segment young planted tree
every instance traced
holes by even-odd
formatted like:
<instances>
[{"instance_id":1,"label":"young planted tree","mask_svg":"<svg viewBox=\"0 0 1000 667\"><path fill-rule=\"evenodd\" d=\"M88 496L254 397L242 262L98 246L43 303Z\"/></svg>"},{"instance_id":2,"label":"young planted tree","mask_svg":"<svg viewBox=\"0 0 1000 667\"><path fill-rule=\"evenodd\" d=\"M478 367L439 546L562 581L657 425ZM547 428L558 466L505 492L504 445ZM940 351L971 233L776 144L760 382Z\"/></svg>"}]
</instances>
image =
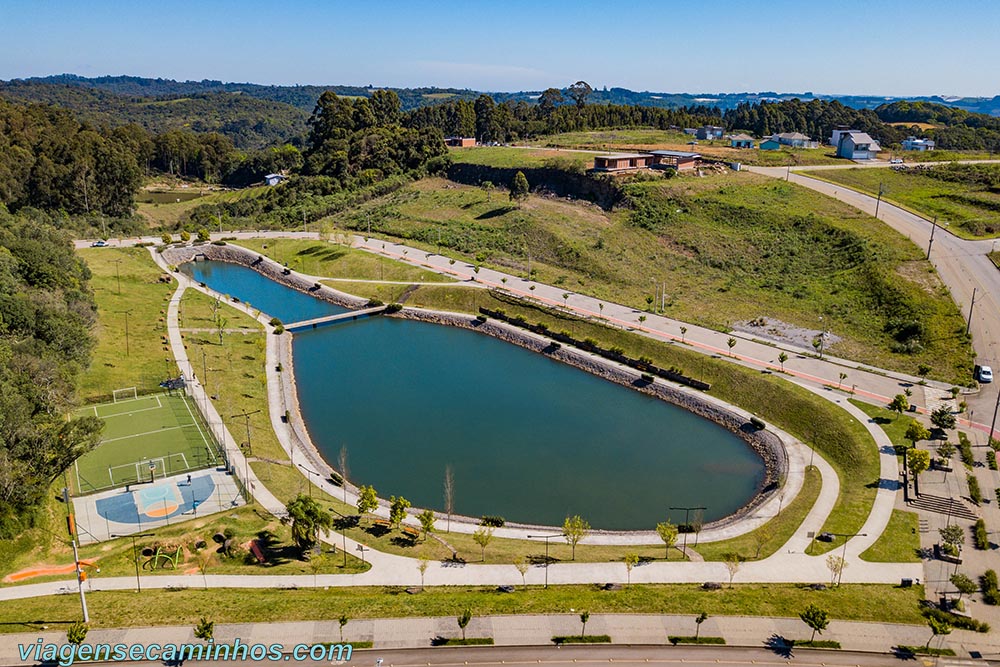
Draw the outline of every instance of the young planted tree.
<instances>
[{"instance_id":1,"label":"young planted tree","mask_svg":"<svg viewBox=\"0 0 1000 667\"><path fill-rule=\"evenodd\" d=\"M812 345L817 352L820 359L824 358L823 357L823 351L825 342L825 338L822 334L813 339Z\"/></svg>"},{"instance_id":2,"label":"young planted tree","mask_svg":"<svg viewBox=\"0 0 1000 667\"><path fill-rule=\"evenodd\" d=\"M492 539L493 535L493 527L489 526L479 526L472 536L477 545L481 546L482 554L482 561L485 562L485 550Z\"/></svg>"},{"instance_id":3,"label":"young planted tree","mask_svg":"<svg viewBox=\"0 0 1000 667\"><path fill-rule=\"evenodd\" d=\"M679 329L682 335L682 343L685 343L686 341L685 339L688 328L685 326L680 326Z\"/></svg>"},{"instance_id":4,"label":"young planted tree","mask_svg":"<svg viewBox=\"0 0 1000 667\"><path fill-rule=\"evenodd\" d=\"M909 403L907 397L903 394L896 394L888 405L888 409L895 412L901 416L909 407Z\"/></svg>"},{"instance_id":5,"label":"young planted tree","mask_svg":"<svg viewBox=\"0 0 1000 667\"><path fill-rule=\"evenodd\" d=\"M207 642L213 639L214 635L214 621L211 621L204 617L201 617L194 629L194 636Z\"/></svg>"},{"instance_id":6,"label":"young planted tree","mask_svg":"<svg viewBox=\"0 0 1000 667\"><path fill-rule=\"evenodd\" d=\"M627 573L627 585L631 586L630 585L630 577L632 569L638 564L639 560L639 556L634 553L627 553L624 557L624 562L626 567Z\"/></svg>"},{"instance_id":7,"label":"young planted tree","mask_svg":"<svg viewBox=\"0 0 1000 667\"><path fill-rule=\"evenodd\" d=\"M420 522L424 537L425 541L429 533L434 532L435 515L432 510L427 509L421 512L417 517Z\"/></svg>"},{"instance_id":8,"label":"young planted tree","mask_svg":"<svg viewBox=\"0 0 1000 667\"><path fill-rule=\"evenodd\" d=\"M522 584L526 589L526 573L530 566L524 557L518 556L513 562L514 566L522 577Z\"/></svg>"},{"instance_id":9,"label":"young planted tree","mask_svg":"<svg viewBox=\"0 0 1000 667\"><path fill-rule=\"evenodd\" d=\"M314 588L317 587L317 583L318 573L326 566L328 559L325 554L319 553L321 554L315 554L309 558L308 566L314 578Z\"/></svg>"},{"instance_id":10,"label":"young planted tree","mask_svg":"<svg viewBox=\"0 0 1000 667\"><path fill-rule=\"evenodd\" d=\"M974 594L980 587L969 577L963 573L954 573L950 578L950 582L955 586L959 593L959 602L965 594Z\"/></svg>"},{"instance_id":11,"label":"young planted tree","mask_svg":"<svg viewBox=\"0 0 1000 667\"><path fill-rule=\"evenodd\" d=\"M84 642L89 630L89 626L82 621L78 620L70 625L67 630L67 643L78 646Z\"/></svg>"},{"instance_id":12,"label":"young planted tree","mask_svg":"<svg viewBox=\"0 0 1000 667\"><path fill-rule=\"evenodd\" d=\"M406 511L411 505L410 501L401 496L400 497L390 496L390 521L397 529L406 515Z\"/></svg>"},{"instance_id":13,"label":"young planted tree","mask_svg":"<svg viewBox=\"0 0 1000 667\"><path fill-rule=\"evenodd\" d=\"M421 580L421 591L425 590L424 589L424 582L425 574L428 568L429 564L428 558L423 557L419 557L417 568L420 574Z\"/></svg>"},{"instance_id":14,"label":"young planted tree","mask_svg":"<svg viewBox=\"0 0 1000 667\"><path fill-rule=\"evenodd\" d=\"M919 475L929 468L930 460L930 453L926 450L915 449L908 452L907 462L907 466L913 477L915 495L919 497Z\"/></svg>"},{"instance_id":15,"label":"young planted tree","mask_svg":"<svg viewBox=\"0 0 1000 667\"><path fill-rule=\"evenodd\" d=\"M210 550L203 550L197 554L197 566L203 577L203 583L205 590L208 590L207 577L207 572L216 562L215 556Z\"/></svg>"},{"instance_id":16,"label":"young planted tree","mask_svg":"<svg viewBox=\"0 0 1000 667\"><path fill-rule=\"evenodd\" d=\"M180 233L180 237L181 241L185 243L189 242L191 238L191 234L186 230L182 230Z\"/></svg>"},{"instance_id":17,"label":"young planted tree","mask_svg":"<svg viewBox=\"0 0 1000 667\"><path fill-rule=\"evenodd\" d=\"M708 619L708 614L703 611L695 618L696 628L695 640L697 642L700 635L700 627L703 622Z\"/></svg>"},{"instance_id":18,"label":"young planted tree","mask_svg":"<svg viewBox=\"0 0 1000 667\"><path fill-rule=\"evenodd\" d=\"M348 624L349 620L348 616L346 614L342 614L338 619L340 634L340 642L343 643L343 637L344 627Z\"/></svg>"},{"instance_id":19,"label":"young planted tree","mask_svg":"<svg viewBox=\"0 0 1000 667\"><path fill-rule=\"evenodd\" d=\"M964 544L966 536L965 531L962 527L956 524L951 524L943 528L939 528L939 532L942 543L958 552Z\"/></svg>"},{"instance_id":20,"label":"young planted tree","mask_svg":"<svg viewBox=\"0 0 1000 667\"><path fill-rule=\"evenodd\" d=\"M668 520L657 524L656 530L660 538L665 544L665 558L669 560L669 549L676 544L678 536L678 528Z\"/></svg>"},{"instance_id":21,"label":"young planted tree","mask_svg":"<svg viewBox=\"0 0 1000 667\"><path fill-rule=\"evenodd\" d=\"M306 558L309 551L318 543L320 531L331 529L333 522L332 515L310 497L300 493L296 498L286 506L287 515L281 519L283 524L291 523L291 530L292 538L299 550L302 557Z\"/></svg>"},{"instance_id":22,"label":"young planted tree","mask_svg":"<svg viewBox=\"0 0 1000 667\"><path fill-rule=\"evenodd\" d=\"M365 515L374 511L378 506L378 500L376 490L370 485L363 485L358 489L357 509L363 520Z\"/></svg>"},{"instance_id":23,"label":"young planted tree","mask_svg":"<svg viewBox=\"0 0 1000 667\"><path fill-rule=\"evenodd\" d=\"M491 201L491 191L495 188L494 184L490 181L486 180L481 183L480 187L486 195L486 201L489 202Z\"/></svg>"},{"instance_id":24,"label":"young planted tree","mask_svg":"<svg viewBox=\"0 0 1000 667\"><path fill-rule=\"evenodd\" d=\"M936 637L940 635L947 635L951 633L952 627L946 620L941 620L931 615L928 619L928 624L932 632L932 634L924 648L929 650L931 641Z\"/></svg>"},{"instance_id":25,"label":"young planted tree","mask_svg":"<svg viewBox=\"0 0 1000 667\"><path fill-rule=\"evenodd\" d=\"M741 567L743 560L739 553L731 552L724 555L724 563L729 575L729 588L733 588L733 580Z\"/></svg>"},{"instance_id":26,"label":"young planted tree","mask_svg":"<svg viewBox=\"0 0 1000 667\"><path fill-rule=\"evenodd\" d=\"M946 460L951 458L956 452L956 448L954 444L946 441L937 446L937 452L939 456Z\"/></svg>"},{"instance_id":27,"label":"young planted tree","mask_svg":"<svg viewBox=\"0 0 1000 667\"><path fill-rule=\"evenodd\" d=\"M733 349L737 343L737 340L733 337L729 337L727 341L727 345L730 351L730 357L734 356Z\"/></svg>"},{"instance_id":28,"label":"young planted tree","mask_svg":"<svg viewBox=\"0 0 1000 667\"><path fill-rule=\"evenodd\" d=\"M788 359L788 354L783 351L779 353L778 358L779 363L782 374L784 371L783 365Z\"/></svg>"},{"instance_id":29,"label":"young planted tree","mask_svg":"<svg viewBox=\"0 0 1000 667\"><path fill-rule=\"evenodd\" d=\"M831 587L838 581L843 571L847 566L847 562L840 556L830 554L826 560L826 564L831 573Z\"/></svg>"},{"instance_id":30,"label":"young planted tree","mask_svg":"<svg viewBox=\"0 0 1000 667\"><path fill-rule=\"evenodd\" d=\"M457 618L457 623L460 628L462 632L462 637L463 643L466 639L466 629L472 618L472 613L470 609L465 609Z\"/></svg>"},{"instance_id":31,"label":"young planted tree","mask_svg":"<svg viewBox=\"0 0 1000 667\"><path fill-rule=\"evenodd\" d=\"M207 242L210 238L208 230L203 227L197 230L197 237L198 241L203 242Z\"/></svg>"},{"instance_id":32,"label":"young planted tree","mask_svg":"<svg viewBox=\"0 0 1000 667\"><path fill-rule=\"evenodd\" d=\"M590 611L584 611L580 613L579 617L582 623L581 638L586 636L585 630L587 622L589 621L590 615Z\"/></svg>"},{"instance_id":33,"label":"young planted tree","mask_svg":"<svg viewBox=\"0 0 1000 667\"><path fill-rule=\"evenodd\" d=\"M919 422L916 420L911 420L911 422L907 427L904 437L905 439L910 441L912 447L916 447L916 442L929 439L931 435L930 431Z\"/></svg>"},{"instance_id":34,"label":"young planted tree","mask_svg":"<svg viewBox=\"0 0 1000 667\"><path fill-rule=\"evenodd\" d=\"M812 629L813 633L811 637L810 642L814 641L817 633L821 633L828 627L829 623L828 612L811 603L804 611L800 613L800 618L806 625Z\"/></svg>"},{"instance_id":35,"label":"young planted tree","mask_svg":"<svg viewBox=\"0 0 1000 667\"><path fill-rule=\"evenodd\" d=\"M447 527L446 532L450 532L450 522L451 516L454 511L454 476L452 467L450 464L446 466L443 486L445 510L447 514Z\"/></svg>"},{"instance_id":36,"label":"young planted tree","mask_svg":"<svg viewBox=\"0 0 1000 667\"><path fill-rule=\"evenodd\" d=\"M933 425L943 430L947 430L955 428L956 422L956 417L952 413L947 406L942 405L936 409L931 414L931 421Z\"/></svg>"},{"instance_id":37,"label":"young planted tree","mask_svg":"<svg viewBox=\"0 0 1000 667\"><path fill-rule=\"evenodd\" d=\"M848 377L846 373L842 372L840 372L838 378L839 376L838 387L836 388L840 389L844 380Z\"/></svg>"},{"instance_id":38,"label":"young planted tree","mask_svg":"<svg viewBox=\"0 0 1000 667\"><path fill-rule=\"evenodd\" d=\"M590 531L590 524L578 515L571 517L567 517L564 522L563 529L563 533L567 543L571 545L572 549L572 560L575 560L575 549L578 543L583 540Z\"/></svg>"},{"instance_id":39,"label":"young planted tree","mask_svg":"<svg viewBox=\"0 0 1000 667\"><path fill-rule=\"evenodd\" d=\"M774 535L774 532L770 522L759 527L750 534L755 547L755 559L759 559L763 548L770 542Z\"/></svg>"}]
</instances>

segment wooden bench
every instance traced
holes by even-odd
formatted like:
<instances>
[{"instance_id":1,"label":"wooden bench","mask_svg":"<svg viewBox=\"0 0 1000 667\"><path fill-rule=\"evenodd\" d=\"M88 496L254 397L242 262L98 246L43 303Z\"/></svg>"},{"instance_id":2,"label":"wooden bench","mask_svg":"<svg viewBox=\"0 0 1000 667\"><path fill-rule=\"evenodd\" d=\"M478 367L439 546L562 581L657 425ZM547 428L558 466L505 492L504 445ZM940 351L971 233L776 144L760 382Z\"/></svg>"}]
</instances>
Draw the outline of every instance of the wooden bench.
<instances>
[{"instance_id":1,"label":"wooden bench","mask_svg":"<svg viewBox=\"0 0 1000 667\"><path fill-rule=\"evenodd\" d=\"M373 519L373 524L378 527L387 529L391 529L392 525L389 520L380 518Z\"/></svg>"},{"instance_id":2,"label":"wooden bench","mask_svg":"<svg viewBox=\"0 0 1000 667\"><path fill-rule=\"evenodd\" d=\"M415 541L420 537L420 531L414 527L408 526L402 526L401 531L404 535Z\"/></svg>"}]
</instances>

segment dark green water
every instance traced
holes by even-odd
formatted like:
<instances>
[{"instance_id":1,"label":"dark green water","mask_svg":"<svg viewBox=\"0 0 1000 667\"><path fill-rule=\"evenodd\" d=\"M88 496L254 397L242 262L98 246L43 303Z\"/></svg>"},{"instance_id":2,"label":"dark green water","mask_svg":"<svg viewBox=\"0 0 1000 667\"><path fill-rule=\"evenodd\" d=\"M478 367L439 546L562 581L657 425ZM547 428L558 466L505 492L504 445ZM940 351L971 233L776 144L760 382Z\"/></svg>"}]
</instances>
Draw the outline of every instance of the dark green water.
<instances>
[{"instance_id":1,"label":"dark green water","mask_svg":"<svg viewBox=\"0 0 1000 667\"><path fill-rule=\"evenodd\" d=\"M763 462L743 441L717 425L685 411L532 352L477 333L444 326L387 318L373 318L297 333L294 340L295 373L302 413L315 443L328 461L335 462L341 445L348 447L350 477L357 484L373 484L381 496L403 495L417 507L443 508L443 476L447 464L454 468L456 511L469 515L496 514L513 521L559 525L569 514L580 514L598 529L651 529L668 515L668 506L705 506L708 521L732 513L752 497L764 475ZM259 278L286 293L274 306L286 309L300 298L316 301L239 266L227 265L221 273L215 266L198 278L216 289L237 295L272 315L260 295L240 291L241 283L256 284ZM285 321L305 318L286 311ZM684 512L674 512L672 520L682 521ZM225 288L215 283L225 274Z\"/></svg>"}]
</instances>

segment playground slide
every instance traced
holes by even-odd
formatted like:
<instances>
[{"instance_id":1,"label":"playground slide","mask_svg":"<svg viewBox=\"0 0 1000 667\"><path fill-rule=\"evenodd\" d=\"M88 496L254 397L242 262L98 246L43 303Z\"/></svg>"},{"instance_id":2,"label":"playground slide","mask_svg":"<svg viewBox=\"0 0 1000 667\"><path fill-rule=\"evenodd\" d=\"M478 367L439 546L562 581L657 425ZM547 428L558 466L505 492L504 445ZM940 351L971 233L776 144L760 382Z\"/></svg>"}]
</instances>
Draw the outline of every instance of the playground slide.
<instances>
[{"instance_id":1,"label":"playground slide","mask_svg":"<svg viewBox=\"0 0 1000 667\"><path fill-rule=\"evenodd\" d=\"M42 576L58 575L71 573L76 571L76 564L71 564L52 566L44 566L25 569L8 575L4 577L3 583L17 583L29 579ZM88 560L80 560L81 566L88 567L96 567L96 561Z\"/></svg>"}]
</instances>

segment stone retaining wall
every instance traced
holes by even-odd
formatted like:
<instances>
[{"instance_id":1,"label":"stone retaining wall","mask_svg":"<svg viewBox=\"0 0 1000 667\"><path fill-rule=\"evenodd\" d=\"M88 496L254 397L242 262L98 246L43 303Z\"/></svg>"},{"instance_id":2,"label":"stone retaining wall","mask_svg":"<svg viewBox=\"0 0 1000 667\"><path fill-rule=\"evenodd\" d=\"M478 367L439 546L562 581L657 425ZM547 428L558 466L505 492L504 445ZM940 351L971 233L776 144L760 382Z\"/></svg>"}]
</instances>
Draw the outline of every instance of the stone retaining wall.
<instances>
[{"instance_id":1,"label":"stone retaining wall","mask_svg":"<svg viewBox=\"0 0 1000 667\"><path fill-rule=\"evenodd\" d=\"M749 418L740 415L708 396L659 382L650 383L642 380L640 372L574 348L565 346L514 326L494 320L481 321L472 316L407 308L388 316L441 324L476 331L545 355L605 379L655 397L719 424L745 441L763 460L765 467L765 477L754 497L738 511L711 524L705 524L703 529L724 527L742 519L778 491L788 471L788 457L783 441L771 431L754 428L749 422ZM599 532L622 532L618 531L594 531Z\"/></svg>"},{"instance_id":2,"label":"stone retaining wall","mask_svg":"<svg viewBox=\"0 0 1000 667\"><path fill-rule=\"evenodd\" d=\"M285 269L282 265L257 253L238 246L206 244L195 246L170 247L164 250L162 256L172 266L195 260L200 256L207 260L224 261L248 267L279 283L327 302L348 308L360 308L367 304L368 300L338 291L322 284L317 288L315 283L294 272L284 273Z\"/></svg>"}]
</instances>

